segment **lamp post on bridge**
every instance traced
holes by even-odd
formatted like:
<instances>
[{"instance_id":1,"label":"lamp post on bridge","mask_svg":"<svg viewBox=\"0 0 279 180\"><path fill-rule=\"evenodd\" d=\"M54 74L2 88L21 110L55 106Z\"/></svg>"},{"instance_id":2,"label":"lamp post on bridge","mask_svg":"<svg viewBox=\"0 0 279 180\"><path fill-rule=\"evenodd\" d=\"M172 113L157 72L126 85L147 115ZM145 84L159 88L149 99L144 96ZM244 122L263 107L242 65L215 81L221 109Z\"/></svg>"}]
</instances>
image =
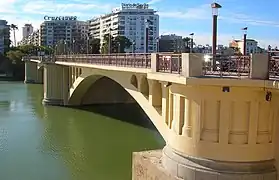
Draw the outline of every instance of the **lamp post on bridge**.
<instances>
[{"instance_id":1,"label":"lamp post on bridge","mask_svg":"<svg viewBox=\"0 0 279 180\"><path fill-rule=\"evenodd\" d=\"M218 9L222 8L223 7L219 4L217 3L213 3L211 4L213 19L213 27L212 42L212 53L213 57L216 56L217 39L217 21L218 13Z\"/></svg>"},{"instance_id":2,"label":"lamp post on bridge","mask_svg":"<svg viewBox=\"0 0 279 180\"><path fill-rule=\"evenodd\" d=\"M193 53L193 45L194 33L190 33L192 34L189 34L191 38L190 52L191 53Z\"/></svg>"},{"instance_id":3,"label":"lamp post on bridge","mask_svg":"<svg viewBox=\"0 0 279 180\"><path fill-rule=\"evenodd\" d=\"M145 19L145 45L146 45L145 49L145 53L148 53L149 51L149 27L150 23L152 23L149 19Z\"/></svg>"},{"instance_id":4,"label":"lamp post on bridge","mask_svg":"<svg viewBox=\"0 0 279 180\"><path fill-rule=\"evenodd\" d=\"M246 53L247 41L247 33L248 27L245 27L241 29L243 32L243 54L244 56L248 53Z\"/></svg>"}]
</instances>

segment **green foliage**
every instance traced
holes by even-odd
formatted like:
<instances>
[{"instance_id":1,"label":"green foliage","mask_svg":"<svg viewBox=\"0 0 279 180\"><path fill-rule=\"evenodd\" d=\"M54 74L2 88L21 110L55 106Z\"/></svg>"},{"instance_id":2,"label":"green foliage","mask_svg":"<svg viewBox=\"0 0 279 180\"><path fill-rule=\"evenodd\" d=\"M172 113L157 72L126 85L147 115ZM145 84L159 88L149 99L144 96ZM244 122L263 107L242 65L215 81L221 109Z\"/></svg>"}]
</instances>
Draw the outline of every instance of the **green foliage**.
<instances>
[{"instance_id":1,"label":"green foliage","mask_svg":"<svg viewBox=\"0 0 279 180\"><path fill-rule=\"evenodd\" d=\"M61 40L54 46L54 53L58 55L65 54L87 54L87 52L90 54L99 54L100 52L100 39L97 39L93 38L93 39L86 40L88 39L76 39L74 40L76 41L72 42Z\"/></svg>"},{"instance_id":2,"label":"green foliage","mask_svg":"<svg viewBox=\"0 0 279 180\"><path fill-rule=\"evenodd\" d=\"M26 45L22 45L24 46L13 47L9 48L9 50L2 59L0 55L0 69L2 68L1 72L5 71L7 73L13 73L15 79L19 80L23 80L24 76L24 63L22 60L23 56L29 55L34 56L38 55L38 52L41 51L45 52L45 54L50 54L54 51L51 48L42 46ZM2 64L5 64L5 67L1 66L1 58L2 60Z\"/></svg>"},{"instance_id":3,"label":"green foliage","mask_svg":"<svg viewBox=\"0 0 279 180\"><path fill-rule=\"evenodd\" d=\"M112 53L125 53L125 49L130 47L132 44L130 40L126 37L124 36L120 36L112 37L112 36L107 34L107 35L104 36L104 42L102 46L101 51L103 54ZM111 48L109 51L109 47Z\"/></svg>"}]
</instances>

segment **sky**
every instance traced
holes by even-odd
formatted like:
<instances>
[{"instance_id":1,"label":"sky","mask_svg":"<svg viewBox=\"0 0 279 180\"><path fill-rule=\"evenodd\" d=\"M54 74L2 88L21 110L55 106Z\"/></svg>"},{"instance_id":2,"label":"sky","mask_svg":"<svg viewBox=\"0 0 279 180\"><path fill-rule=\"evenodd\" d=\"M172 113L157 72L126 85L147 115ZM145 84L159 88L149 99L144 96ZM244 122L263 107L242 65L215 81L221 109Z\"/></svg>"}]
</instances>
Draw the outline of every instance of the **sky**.
<instances>
[{"instance_id":1,"label":"sky","mask_svg":"<svg viewBox=\"0 0 279 180\"><path fill-rule=\"evenodd\" d=\"M187 36L192 32L195 34L194 39L197 44L211 44L212 30L212 11L210 5L214 0L138 0L136 1L128 0L43 0L0 0L0 19L5 19L10 24L15 24L20 28L16 33L16 38L18 42L22 37L22 26L26 23L31 23L37 29L42 22L45 15L52 16L77 16L79 20L87 20L105 13L109 13L113 8L120 7L121 3L148 3L150 7L156 10L160 16L160 34L175 34L183 36ZM229 42L234 39L240 39L242 36L241 28L248 27L248 38L256 39L261 47L267 47L268 45L279 46L279 13L278 9L279 5L279 0L268 0L268 3L262 0L215 0L223 7L219 9L218 24L218 44L228 45Z\"/></svg>"}]
</instances>

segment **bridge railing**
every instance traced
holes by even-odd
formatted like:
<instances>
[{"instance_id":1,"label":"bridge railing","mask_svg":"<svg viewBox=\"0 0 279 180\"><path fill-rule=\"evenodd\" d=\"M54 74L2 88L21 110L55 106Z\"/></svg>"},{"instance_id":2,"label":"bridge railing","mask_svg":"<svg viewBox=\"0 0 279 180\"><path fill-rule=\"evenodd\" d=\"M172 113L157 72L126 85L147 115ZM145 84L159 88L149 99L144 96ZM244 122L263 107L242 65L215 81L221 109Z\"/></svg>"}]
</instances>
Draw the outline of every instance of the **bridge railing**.
<instances>
[{"instance_id":1,"label":"bridge railing","mask_svg":"<svg viewBox=\"0 0 279 180\"><path fill-rule=\"evenodd\" d=\"M250 56L236 55L232 56L226 55L218 55L214 56L210 55L206 55L204 56L203 67L203 75L208 76L218 76L222 77L225 76L244 77L248 77L250 74L250 68L251 58Z\"/></svg>"},{"instance_id":2,"label":"bridge railing","mask_svg":"<svg viewBox=\"0 0 279 180\"><path fill-rule=\"evenodd\" d=\"M157 62L158 66L157 68L158 72L169 73L173 73L180 74L182 71L182 56L183 55L179 54L161 53L159 54L158 55Z\"/></svg>"},{"instance_id":3,"label":"bridge railing","mask_svg":"<svg viewBox=\"0 0 279 180\"><path fill-rule=\"evenodd\" d=\"M151 68L151 54L141 54L137 53L133 54L127 54L129 53L125 54L94 54L74 55L63 55L55 56L55 60L58 61L65 62L82 63L100 65L117 66L124 67L145 68Z\"/></svg>"},{"instance_id":4,"label":"bridge railing","mask_svg":"<svg viewBox=\"0 0 279 180\"><path fill-rule=\"evenodd\" d=\"M268 51L269 65L269 76L273 78L275 77L279 77L279 51L270 51L269 53Z\"/></svg>"}]
</instances>

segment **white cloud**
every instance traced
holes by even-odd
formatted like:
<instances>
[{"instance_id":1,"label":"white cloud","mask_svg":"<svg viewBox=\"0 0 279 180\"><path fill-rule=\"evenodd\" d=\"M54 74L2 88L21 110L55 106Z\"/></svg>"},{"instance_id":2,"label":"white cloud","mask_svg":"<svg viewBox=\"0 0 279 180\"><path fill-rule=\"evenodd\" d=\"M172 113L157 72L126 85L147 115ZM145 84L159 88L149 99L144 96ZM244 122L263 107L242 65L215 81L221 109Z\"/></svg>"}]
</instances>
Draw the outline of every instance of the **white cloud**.
<instances>
[{"instance_id":1,"label":"white cloud","mask_svg":"<svg viewBox=\"0 0 279 180\"><path fill-rule=\"evenodd\" d=\"M199 5L201 6L186 9L184 12L178 11L169 11L171 12L165 11L159 12L160 17L174 18L177 19L207 19L211 18L211 11L208 4L203 4L205 5Z\"/></svg>"},{"instance_id":2,"label":"white cloud","mask_svg":"<svg viewBox=\"0 0 279 180\"><path fill-rule=\"evenodd\" d=\"M111 10L114 5L112 4L99 4L95 2L84 0L71 0L71 2L65 2L42 0L0 0L0 19L4 19L8 21L9 24L13 24L17 25L19 29L16 33L16 40L19 41L22 39L22 27L27 23L31 23L35 29L38 29L40 25L43 21L43 19L39 19L45 15L54 16L77 16L81 20L86 20L94 16L93 12L96 14L102 14ZM11 32L11 39L13 42L13 32Z\"/></svg>"},{"instance_id":3,"label":"white cloud","mask_svg":"<svg viewBox=\"0 0 279 180\"><path fill-rule=\"evenodd\" d=\"M148 4L152 5L160 2L163 0L152 0L147 3Z\"/></svg>"}]
</instances>

